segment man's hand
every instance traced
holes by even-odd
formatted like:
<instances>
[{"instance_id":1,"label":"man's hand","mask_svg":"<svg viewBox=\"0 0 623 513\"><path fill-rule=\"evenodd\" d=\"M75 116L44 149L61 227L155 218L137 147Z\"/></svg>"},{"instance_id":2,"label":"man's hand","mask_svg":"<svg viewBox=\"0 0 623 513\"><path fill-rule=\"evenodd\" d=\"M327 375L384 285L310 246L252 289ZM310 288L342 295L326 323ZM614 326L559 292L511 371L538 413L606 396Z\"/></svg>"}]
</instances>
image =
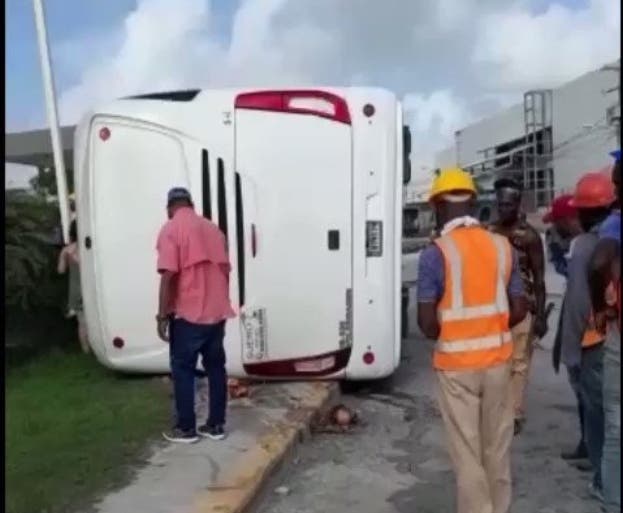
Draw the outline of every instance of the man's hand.
<instances>
[{"instance_id":1,"label":"man's hand","mask_svg":"<svg viewBox=\"0 0 623 513\"><path fill-rule=\"evenodd\" d=\"M162 341L167 343L170 341L169 330L170 322L168 318L164 317L158 316L156 320L157 320L157 332L159 337Z\"/></svg>"},{"instance_id":2,"label":"man's hand","mask_svg":"<svg viewBox=\"0 0 623 513\"><path fill-rule=\"evenodd\" d=\"M548 330L548 325L547 320L544 316L540 315L535 318L534 322L534 326L533 328L534 334L537 339L541 339L547 334Z\"/></svg>"},{"instance_id":3,"label":"man's hand","mask_svg":"<svg viewBox=\"0 0 623 513\"><path fill-rule=\"evenodd\" d=\"M158 315L156 316L158 337L165 342L169 342L170 338L169 327L169 322L171 318L170 314L174 312L172 306L174 302L177 274L167 270L159 271L161 275L159 293Z\"/></svg>"}]
</instances>

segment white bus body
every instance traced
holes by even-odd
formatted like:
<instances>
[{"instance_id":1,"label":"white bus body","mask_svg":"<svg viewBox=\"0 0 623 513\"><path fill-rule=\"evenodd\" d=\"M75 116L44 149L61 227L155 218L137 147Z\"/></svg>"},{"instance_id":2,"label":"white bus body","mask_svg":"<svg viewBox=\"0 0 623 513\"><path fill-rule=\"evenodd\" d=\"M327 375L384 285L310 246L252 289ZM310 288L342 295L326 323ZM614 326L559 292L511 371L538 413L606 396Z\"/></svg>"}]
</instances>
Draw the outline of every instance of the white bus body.
<instances>
[{"instance_id":1,"label":"white bus body","mask_svg":"<svg viewBox=\"0 0 623 513\"><path fill-rule=\"evenodd\" d=\"M160 373L169 371L168 346L157 338L155 318L158 296L155 243L159 229L166 220L165 203L167 190L177 185L189 188L197 211L217 223L227 235L232 271L230 282L231 301L239 315L227 324L225 343L229 375L264 379L305 378L377 379L392 374L400 360L400 315L403 149L402 106L391 92L368 88L319 88L301 90L209 90L154 94L119 100L88 113L76 129L74 159L84 307L92 349L101 363L111 368L129 372Z\"/></svg>"}]
</instances>

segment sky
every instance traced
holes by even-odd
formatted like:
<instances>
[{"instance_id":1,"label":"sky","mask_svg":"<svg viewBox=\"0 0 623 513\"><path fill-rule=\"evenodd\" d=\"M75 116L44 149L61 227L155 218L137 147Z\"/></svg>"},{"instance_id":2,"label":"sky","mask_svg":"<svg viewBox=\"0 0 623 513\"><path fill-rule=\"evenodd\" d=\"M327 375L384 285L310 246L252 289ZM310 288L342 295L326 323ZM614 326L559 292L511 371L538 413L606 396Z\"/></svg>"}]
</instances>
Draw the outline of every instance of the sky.
<instances>
[{"instance_id":1,"label":"sky","mask_svg":"<svg viewBox=\"0 0 623 513\"><path fill-rule=\"evenodd\" d=\"M194 87L330 85L368 85L389 88L404 99L407 120L413 131L414 170L433 164L434 153L452 143L455 130L521 100L525 89L552 87L620 58L620 2L616 0L155 0L117 0L111 1L45 0L47 24L61 124L74 124L89 107L128 94ZM6 129L10 132L45 127L46 120L31 0L6 0Z\"/></svg>"}]
</instances>

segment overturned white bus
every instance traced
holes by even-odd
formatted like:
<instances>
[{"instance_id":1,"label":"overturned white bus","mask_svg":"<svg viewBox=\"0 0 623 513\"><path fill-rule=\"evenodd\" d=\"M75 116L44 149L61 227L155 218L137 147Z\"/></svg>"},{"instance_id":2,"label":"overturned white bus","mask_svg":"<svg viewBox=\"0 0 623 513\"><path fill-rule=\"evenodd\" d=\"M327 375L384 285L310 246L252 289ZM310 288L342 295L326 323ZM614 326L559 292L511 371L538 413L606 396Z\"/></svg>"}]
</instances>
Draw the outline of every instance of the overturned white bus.
<instances>
[{"instance_id":1,"label":"overturned white bus","mask_svg":"<svg viewBox=\"0 0 623 513\"><path fill-rule=\"evenodd\" d=\"M156 236L166 216L164 202L169 187L184 186L191 190L197 211L218 224L227 237L232 265L231 297L239 315L228 324L225 342L230 376L270 379L299 378L375 379L390 375L398 365L400 356L402 181L409 178L410 135L403 125L401 104L390 91L368 88L314 88L301 90L197 90L145 95L118 100L88 113L76 129L74 160L84 303L90 341L99 361L111 368L133 372L159 373L169 371L168 347L156 336L154 318L157 307Z\"/></svg>"}]
</instances>

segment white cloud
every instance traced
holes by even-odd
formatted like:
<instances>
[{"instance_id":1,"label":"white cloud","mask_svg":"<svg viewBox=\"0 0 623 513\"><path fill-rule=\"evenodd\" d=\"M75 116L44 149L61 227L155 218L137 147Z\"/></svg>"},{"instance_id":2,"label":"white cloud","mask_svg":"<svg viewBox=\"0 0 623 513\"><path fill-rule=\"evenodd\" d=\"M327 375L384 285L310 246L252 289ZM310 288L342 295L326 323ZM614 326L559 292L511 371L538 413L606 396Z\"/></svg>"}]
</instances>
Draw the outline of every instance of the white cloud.
<instances>
[{"instance_id":1,"label":"white cloud","mask_svg":"<svg viewBox=\"0 0 623 513\"><path fill-rule=\"evenodd\" d=\"M564 80L599 66L619 49L611 34L620 32L619 6L615 0L593 0L588 9L577 12L557 5L539 14L530 14L530 0L442 0L435 2L356 0L243 0L233 19L230 37L225 41L214 26L213 6L209 0L141 0L121 25L104 34L65 46L57 59L73 59L71 66L82 69L75 84L63 91L59 99L63 123L75 122L85 110L102 102L129 94L173 88L319 84L384 86L406 96L405 101L413 131L414 149L423 163L431 164L433 152L453 140L455 129L516 99L523 88ZM72 52L70 47L79 43L80 49Z\"/></svg>"},{"instance_id":2,"label":"white cloud","mask_svg":"<svg viewBox=\"0 0 623 513\"><path fill-rule=\"evenodd\" d=\"M408 121L414 134L413 142L412 163L417 170L424 166L430 166L434 159L435 153L451 144L454 139L454 132L473 119L473 114L468 108L464 101L457 97L450 91L445 89L434 92L428 96L417 94L407 94L404 98L404 106Z\"/></svg>"},{"instance_id":3,"label":"white cloud","mask_svg":"<svg viewBox=\"0 0 623 513\"><path fill-rule=\"evenodd\" d=\"M190 53L196 66L201 60L201 54L206 50L205 45L197 45L197 34L201 27L209 21L208 5L201 0L188 0L179 3L182 8L176 9L176 0L140 0L136 9L128 15L120 32L120 44L118 50L107 56L87 63L78 84L63 92L60 97L61 117L64 123L73 123L90 107L107 100L148 89L152 90L181 85L185 78L185 69L192 64L186 57Z\"/></svg>"},{"instance_id":4,"label":"white cloud","mask_svg":"<svg viewBox=\"0 0 623 513\"><path fill-rule=\"evenodd\" d=\"M575 10L554 3L542 13L534 16L526 8L516 7L507 11L487 14L483 17L478 27L476 44L472 60L477 64L490 64L492 72L485 75L487 81L502 89L519 91L533 87L551 87L574 78L607 62L620 58L620 2L613 0L591 0L587 8Z\"/></svg>"}]
</instances>

